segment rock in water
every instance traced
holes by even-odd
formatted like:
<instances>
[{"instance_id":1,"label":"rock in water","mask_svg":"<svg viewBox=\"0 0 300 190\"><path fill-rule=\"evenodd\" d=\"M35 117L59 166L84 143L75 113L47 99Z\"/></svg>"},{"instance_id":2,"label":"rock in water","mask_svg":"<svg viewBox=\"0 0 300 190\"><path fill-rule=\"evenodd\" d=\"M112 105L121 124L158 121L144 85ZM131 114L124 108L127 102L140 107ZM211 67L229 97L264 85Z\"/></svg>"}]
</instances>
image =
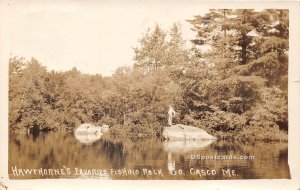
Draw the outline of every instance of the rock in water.
<instances>
[{"instance_id":1,"label":"rock in water","mask_svg":"<svg viewBox=\"0 0 300 190\"><path fill-rule=\"evenodd\" d=\"M93 124L83 124L79 126L79 128L78 126L74 132L76 134L101 134L101 127L92 125Z\"/></svg>"},{"instance_id":2,"label":"rock in water","mask_svg":"<svg viewBox=\"0 0 300 190\"><path fill-rule=\"evenodd\" d=\"M102 133L106 133L109 132L109 126L105 124L103 126L102 124L101 131Z\"/></svg>"},{"instance_id":3,"label":"rock in water","mask_svg":"<svg viewBox=\"0 0 300 190\"><path fill-rule=\"evenodd\" d=\"M76 131L75 129L74 134L76 138L80 143L87 144L91 144L96 141L100 139L102 135L101 128L102 127L91 125L93 124L83 124L76 128Z\"/></svg>"},{"instance_id":4,"label":"rock in water","mask_svg":"<svg viewBox=\"0 0 300 190\"><path fill-rule=\"evenodd\" d=\"M204 130L196 127L184 125L182 124L176 124L178 125L173 125L170 127L165 127L163 132L163 136L167 139L172 140L209 140L207 139L212 140L218 139L217 138L209 134Z\"/></svg>"}]
</instances>

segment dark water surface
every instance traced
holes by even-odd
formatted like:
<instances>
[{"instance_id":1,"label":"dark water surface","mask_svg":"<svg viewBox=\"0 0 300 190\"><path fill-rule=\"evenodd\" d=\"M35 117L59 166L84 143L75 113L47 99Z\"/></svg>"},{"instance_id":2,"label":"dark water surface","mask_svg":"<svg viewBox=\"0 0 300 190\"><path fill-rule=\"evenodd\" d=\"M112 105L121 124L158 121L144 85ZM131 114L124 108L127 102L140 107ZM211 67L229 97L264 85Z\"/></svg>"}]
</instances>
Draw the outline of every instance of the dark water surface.
<instances>
[{"instance_id":1,"label":"dark water surface","mask_svg":"<svg viewBox=\"0 0 300 190\"><path fill-rule=\"evenodd\" d=\"M11 134L9 140L9 166L8 171L11 179L55 178L88 178L111 179L190 179L198 180L211 179L275 179L290 178L288 163L288 147L287 143L242 142L232 141L174 141L168 142L153 138L113 138L108 135L96 136L76 137L71 133L49 132L51 133L41 133L37 136L25 134ZM234 157L238 158L246 155L248 159L234 159ZM248 158L254 155L254 159Z\"/></svg>"}]
</instances>

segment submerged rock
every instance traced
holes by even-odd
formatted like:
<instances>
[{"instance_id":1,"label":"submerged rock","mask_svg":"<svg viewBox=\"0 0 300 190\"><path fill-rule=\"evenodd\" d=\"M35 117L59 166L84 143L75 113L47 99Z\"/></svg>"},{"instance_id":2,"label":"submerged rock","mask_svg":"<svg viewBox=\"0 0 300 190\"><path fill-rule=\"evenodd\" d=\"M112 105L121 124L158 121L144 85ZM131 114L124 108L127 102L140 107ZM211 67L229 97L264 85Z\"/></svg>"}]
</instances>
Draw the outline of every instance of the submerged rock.
<instances>
[{"instance_id":1,"label":"submerged rock","mask_svg":"<svg viewBox=\"0 0 300 190\"><path fill-rule=\"evenodd\" d=\"M216 140L217 138L209 134L204 130L196 127L184 125L182 124L175 124L177 125L173 125L170 127L165 127L163 133L164 138L168 139L169 140Z\"/></svg>"}]
</instances>

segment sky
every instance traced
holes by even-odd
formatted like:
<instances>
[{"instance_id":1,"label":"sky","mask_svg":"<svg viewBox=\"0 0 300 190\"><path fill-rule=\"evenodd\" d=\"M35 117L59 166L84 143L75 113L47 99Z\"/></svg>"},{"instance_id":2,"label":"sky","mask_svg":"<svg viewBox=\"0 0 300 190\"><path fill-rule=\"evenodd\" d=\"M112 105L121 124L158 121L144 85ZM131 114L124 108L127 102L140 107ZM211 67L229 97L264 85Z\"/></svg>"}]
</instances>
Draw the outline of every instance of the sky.
<instances>
[{"instance_id":1,"label":"sky","mask_svg":"<svg viewBox=\"0 0 300 190\"><path fill-rule=\"evenodd\" d=\"M1 11L4 16L0 15L0 38L2 45L1 53L5 55L7 60L11 57L17 56L29 59L33 57L50 70L63 71L69 70L74 67L84 73L95 74L100 74L104 76L110 76L118 67L126 65L132 65L134 53L133 48L138 45L138 40L146 31L148 27L152 28L157 24L167 31L175 22L181 24L184 39L186 39L188 44L195 34L190 30L191 25L184 20L192 19L194 15L198 15L207 12L207 8L195 2L174 1L164 1L164 3L157 1L137 1L133 0L113 1L98 1L94 0L82 1L77 0L53 1L28 1L8 1L1 4Z\"/></svg>"}]
</instances>

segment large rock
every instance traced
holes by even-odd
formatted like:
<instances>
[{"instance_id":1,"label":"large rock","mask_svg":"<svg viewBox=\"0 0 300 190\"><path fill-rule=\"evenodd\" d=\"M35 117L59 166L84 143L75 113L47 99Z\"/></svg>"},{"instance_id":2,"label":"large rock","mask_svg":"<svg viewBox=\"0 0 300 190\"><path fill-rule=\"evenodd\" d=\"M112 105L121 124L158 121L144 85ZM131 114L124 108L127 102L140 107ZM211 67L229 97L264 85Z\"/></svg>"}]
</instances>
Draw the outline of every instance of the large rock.
<instances>
[{"instance_id":1,"label":"large rock","mask_svg":"<svg viewBox=\"0 0 300 190\"><path fill-rule=\"evenodd\" d=\"M109 126L105 124L103 126L102 124L101 131L102 133L106 133L109 132Z\"/></svg>"},{"instance_id":2,"label":"large rock","mask_svg":"<svg viewBox=\"0 0 300 190\"><path fill-rule=\"evenodd\" d=\"M79 128L78 126L74 132L76 134L101 134L101 127L92 125L93 124L83 124L79 126Z\"/></svg>"},{"instance_id":3,"label":"large rock","mask_svg":"<svg viewBox=\"0 0 300 190\"><path fill-rule=\"evenodd\" d=\"M178 125L173 125L170 127L165 127L163 132L163 136L167 139L170 140L213 140L217 139L217 138L209 134L204 130L196 127L184 125L182 124L176 124Z\"/></svg>"},{"instance_id":4,"label":"large rock","mask_svg":"<svg viewBox=\"0 0 300 190\"><path fill-rule=\"evenodd\" d=\"M91 144L96 141L100 139L102 135L101 127L90 124L84 123L86 124L82 124L78 127L76 129L74 132L75 137L80 143L87 144Z\"/></svg>"}]
</instances>

